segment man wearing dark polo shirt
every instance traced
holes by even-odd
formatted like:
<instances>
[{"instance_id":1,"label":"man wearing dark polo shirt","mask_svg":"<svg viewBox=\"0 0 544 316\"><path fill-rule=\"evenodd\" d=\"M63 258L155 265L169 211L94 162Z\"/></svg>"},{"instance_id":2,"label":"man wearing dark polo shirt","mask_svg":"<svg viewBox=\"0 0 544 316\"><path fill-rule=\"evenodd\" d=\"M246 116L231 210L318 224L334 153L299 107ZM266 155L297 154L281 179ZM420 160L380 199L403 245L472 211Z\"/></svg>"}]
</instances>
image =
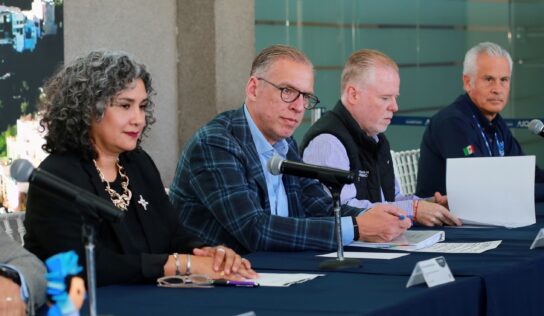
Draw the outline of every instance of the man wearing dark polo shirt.
<instances>
[{"instance_id":1,"label":"man wearing dark polo shirt","mask_svg":"<svg viewBox=\"0 0 544 316\"><path fill-rule=\"evenodd\" d=\"M465 56L463 74L463 83L466 94L461 95L450 105L440 111L432 117L424 133L420 148L421 149L418 172L416 195L421 196L426 196L438 191L442 194L446 194L446 158L506 156L519 156L524 154L519 143L513 136L500 114L506 105L509 96L512 68L512 60L509 53L497 44L486 42L482 42L470 49ZM544 182L544 173L537 166L536 171L536 182Z\"/></svg>"}]
</instances>

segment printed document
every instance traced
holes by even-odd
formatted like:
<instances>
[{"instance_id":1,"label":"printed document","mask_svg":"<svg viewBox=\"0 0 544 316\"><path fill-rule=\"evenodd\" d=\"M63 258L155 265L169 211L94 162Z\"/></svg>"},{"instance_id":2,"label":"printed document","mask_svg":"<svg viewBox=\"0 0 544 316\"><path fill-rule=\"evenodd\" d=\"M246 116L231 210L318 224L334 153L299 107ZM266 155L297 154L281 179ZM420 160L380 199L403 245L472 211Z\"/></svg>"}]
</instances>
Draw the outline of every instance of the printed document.
<instances>
[{"instance_id":1,"label":"printed document","mask_svg":"<svg viewBox=\"0 0 544 316\"><path fill-rule=\"evenodd\" d=\"M295 273L259 273L260 278L249 280L256 282L261 286L274 287L287 287L294 284L302 283L307 281L312 280L320 276L324 276L326 274L317 274Z\"/></svg>"},{"instance_id":2,"label":"printed document","mask_svg":"<svg viewBox=\"0 0 544 316\"><path fill-rule=\"evenodd\" d=\"M387 249L398 250L411 251L431 246L438 242L445 240L445 235L444 231L424 230L408 230L398 237L387 243L376 243L357 241L350 244L350 246L373 248Z\"/></svg>"},{"instance_id":3,"label":"printed document","mask_svg":"<svg viewBox=\"0 0 544 316\"><path fill-rule=\"evenodd\" d=\"M535 156L518 156L514 157L483 157L447 159L447 168L446 181L449 210L466 224L502 226L512 228L530 225L536 223L534 195Z\"/></svg>"},{"instance_id":4,"label":"printed document","mask_svg":"<svg viewBox=\"0 0 544 316\"><path fill-rule=\"evenodd\" d=\"M495 241L484 242L464 243L438 243L430 247L418 250L415 251L419 252L426 252L449 253L482 253L488 250L495 249L501 244L502 240L497 240Z\"/></svg>"},{"instance_id":5,"label":"printed document","mask_svg":"<svg viewBox=\"0 0 544 316\"><path fill-rule=\"evenodd\" d=\"M399 253L385 252L387 253L379 252L344 252L344 257L347 258L370 259L382 259L387 260L394 259L408 255L408 253ZM337 252L333 252L326 254L319 255L317 256L322 257L337 258Z\"/></svg>"}]
</instances>

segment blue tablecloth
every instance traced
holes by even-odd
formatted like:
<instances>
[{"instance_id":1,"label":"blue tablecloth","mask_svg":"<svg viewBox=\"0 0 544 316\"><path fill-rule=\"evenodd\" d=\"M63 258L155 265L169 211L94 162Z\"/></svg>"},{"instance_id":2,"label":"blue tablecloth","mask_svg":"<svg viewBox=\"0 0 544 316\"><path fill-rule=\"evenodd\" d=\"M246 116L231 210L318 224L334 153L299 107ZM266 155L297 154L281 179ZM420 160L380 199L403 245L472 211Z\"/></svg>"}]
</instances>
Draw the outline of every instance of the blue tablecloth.
<instances>
[{"instance_id":1,"label":"blue tablecloth","mask_svg":"<svg viewBox=\"0 0 544 316\"><path fill-rule=\"evenodd\" d=\"M403 315L544 315L544 302L540 301L544 296L544 248L528 250L539 229L544 225L544 205L538 205L537 210L537 224L517 229L496 228L474 229L444 228L446 232L446 242L477 242L495 240L503 240L499 248L480 254L443 254L456 279L455 282L431 288L421 285L406 289L406 283L416 263L442 254L424 253L415 253L393 260L364 260L359 268L334 272L319 270L318 266L324 259L316 256L320 252L259 252L247 256L258 271L326 273L324 277L286 288L266 288L163 289L150 285L128 286L111 286L98 289L98 310L100 314L131 315L164 315L168 314L213 315L235 315L253 310L258 315ZM346 247L346 251L377 251L363 248Z\"/></svg>"},{"instance_id":2,"label":"blue tablecloth","mask_svg":"<svg viewBox=\"0 0 544 316\"><path fill-rule=\"evenodd\" d=\"M353 274L334 272L327 272L326 276L304 283L285 288L262 287L258 288L231 288L219 287L211 289L168 289L151 286L111 286L98 289L98 314L133 315L236 315L246 312L253 311L258 315L417 315L479 315L483 314L485 300L482 296L482 283L479 277L460 277L453 283L432 288L421 285L405 289L407 277L379 275Z\"/></svg>"}]
</instances>

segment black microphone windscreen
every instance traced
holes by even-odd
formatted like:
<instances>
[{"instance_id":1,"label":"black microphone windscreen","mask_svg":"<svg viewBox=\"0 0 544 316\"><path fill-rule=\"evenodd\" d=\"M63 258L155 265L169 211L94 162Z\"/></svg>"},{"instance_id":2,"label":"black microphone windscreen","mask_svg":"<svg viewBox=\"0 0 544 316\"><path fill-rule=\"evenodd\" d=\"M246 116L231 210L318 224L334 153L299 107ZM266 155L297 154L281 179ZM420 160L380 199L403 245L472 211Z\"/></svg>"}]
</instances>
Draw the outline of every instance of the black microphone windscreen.
<instances>
[{"instance_id":1,"label":"black microphone windscreen","mask_svg":"<svg viewBox=\"0 0 544 316\"><path fill-rule=\"evenodd\" d=\"M276 155L274 156L268 160L267 166L270 173L274 175L278 175L282 173L281 170L281 164L283 163L283 159L280 156Z\"/></svg>"},{"instance_id":2,"label":"black microphone windscreen","mask_svg":"<svg viewBox=\"0 0 544 316\"><path fill-rule=\"evenodd\" d=\"M542 131L544 127L544 123L541 121L537 119L532 119L528 125L528 128L531 132L532 133L536 135L539 135L541 131Z\"/></svg>"},{"instance_id":3,"label":"black microphone windscreen","mask_svg":"<svg viewBox=\"0 0 544 316\"><path fill-rule=\"evenodd\" d=\"M19 182L28 182L33 171L34 171L34 167L28 160L22 159L16 159L12 164L10 168L10 174L12 178Z\"/></svg>"}]
</instances>

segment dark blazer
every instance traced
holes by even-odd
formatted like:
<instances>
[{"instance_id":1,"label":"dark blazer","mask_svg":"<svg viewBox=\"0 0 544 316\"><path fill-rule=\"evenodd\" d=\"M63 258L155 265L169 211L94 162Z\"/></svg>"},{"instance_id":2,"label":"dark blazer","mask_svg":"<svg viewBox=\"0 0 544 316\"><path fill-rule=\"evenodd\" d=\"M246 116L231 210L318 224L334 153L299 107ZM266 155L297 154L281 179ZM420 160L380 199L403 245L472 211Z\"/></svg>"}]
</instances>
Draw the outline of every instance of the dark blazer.
<instances>
[{"instance_id":1,"label":"dark blazer","mask_svg":"<svg viewBox=\"0 0 544 316\"><path fill-rule=\"evenodd\" d=\"M153 282L163 274L163 266L167 259L167 255L175 252L190 253L193 247L202 246L200 242L178 224L178 213L170 204L158 171L150 157L143 151L135 151L120 155L120 163L124 168L130 180L129 188L132 192L131 205L136 206L137 215L141 223L141 229L151 253L129 253L128 238L126 231L117 223L89 221L96 224L96 272L98 285ZM43 260L57 253L73 249L78 253L81 266L85 266L84 247L81 234L83 206L63 199L42 189L32 183L29 189L27 211L25 222L27 233L25 237L25 246ZM57 176L100 197L110 201L94 165L92 161L84 160L71 152L66 154L51 154L41 163L40 168ZM146 209L138 202L141 197L148 202Z\"/></svg>"},{"instance_id":2,"label":"dark blazer","mask_svg":"<svg viewBox=\"0 0 544 316\"><path fill-rule=\"evenodd\" d=\"M264 250L281 251L306 250L333 250L336 246L332 200L317 180L287 175L283 175L283 182L287 196L289 208L289 217L275 216L271 213L264 172L242 107L238 109L222 113L198 131L190 141L182 153L170 191L170 197L174 205L180 212L180 219L185 227L197 235L205 242L212 244L223 243L240 252ZM292 138L287 138L289 148L287 159L295 161L301 161L295 142ZM347 206L342 206L343 216L357 215L362 210Z\"/></svg>"}]
</instances>

